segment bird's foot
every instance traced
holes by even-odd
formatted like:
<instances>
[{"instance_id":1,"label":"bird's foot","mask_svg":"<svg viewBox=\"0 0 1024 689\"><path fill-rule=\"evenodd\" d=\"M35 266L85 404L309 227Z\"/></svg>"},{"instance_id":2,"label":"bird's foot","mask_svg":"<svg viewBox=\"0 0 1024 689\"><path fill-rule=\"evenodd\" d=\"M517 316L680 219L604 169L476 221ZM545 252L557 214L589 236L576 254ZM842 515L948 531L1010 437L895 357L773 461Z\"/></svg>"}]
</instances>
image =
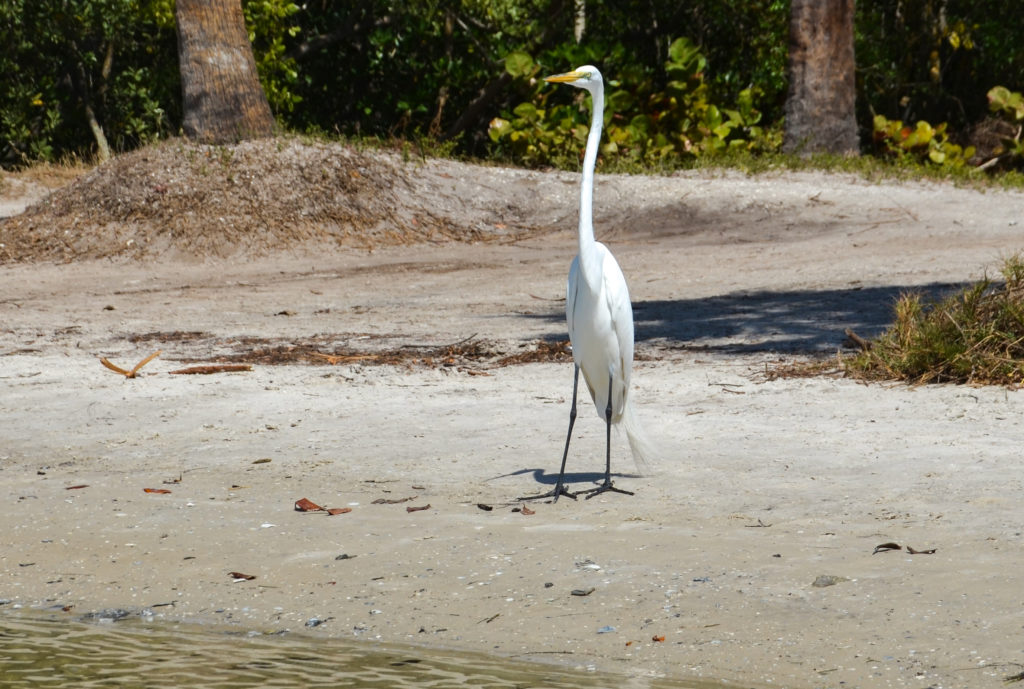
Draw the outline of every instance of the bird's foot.
<instances>
[{"instance_id":1,"label":"bird's foot","mask_svg":"<svg viewBox=\"0 0 1024 689\"><path fill-rule=\"evenodd\" d=\"M524 501L527 500L536 500L549 498L553 498L552 502L556 502L560 496L564 495L576 501L576 494L572 493L560 483L553 490L543 494L530 496L519 497L518 500Z\"/></svg>"},{"instance_id":2,"label":"bird's foot","mask_svg":"<svg viewBox=\"0 0 1024 689\"><path fill-rule=\"evenodd\" d=\"M607 492L614 492L627 495L634 495L634 492L615 487L609 479L606 479L602 485L595 488L581 491L578 492L577 495L586 495L586 499L588 500L600 494Z\"/></svg>"}]
</instances>

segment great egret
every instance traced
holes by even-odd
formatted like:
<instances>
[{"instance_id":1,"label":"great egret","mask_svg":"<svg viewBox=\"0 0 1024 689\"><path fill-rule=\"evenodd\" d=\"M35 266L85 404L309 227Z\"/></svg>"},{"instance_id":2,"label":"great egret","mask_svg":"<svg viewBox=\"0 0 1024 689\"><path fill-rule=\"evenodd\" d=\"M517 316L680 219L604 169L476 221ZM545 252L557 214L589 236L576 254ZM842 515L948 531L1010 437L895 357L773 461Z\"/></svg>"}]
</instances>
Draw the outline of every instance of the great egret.
<instances>
[{"instance_id":1,"label":"great egret","mask_svg":"<svg viewBox=\"0 0 1024 689\"><path fill-rule=\"evenodd\" d=\"M566 315L574 362L573 396L568 431L557 485L551 492L523 499L554 498L555 502L562 494L575 499L576 495L587 493L587 499L609 490L630 495L634 493L612 486L610 466L610 438L612 425L621 423L625 431L638 469L645 473L651 449L635 417L629 393L634 346L633 315L626 281L617 262L607 247L595 240L592 219L594 171L602 131L604 102L602 75L597 68L587 65L567 73L546 77L547 82L568 84L589 91L593 102L591 123L583 162L578 227L579 250L571 265L567 285ZM567 455L577 413L576 404L579 375L581 371L599 415L606 422L606 468L604 481L600 486L574 494L563 485Z\"/></svg>"}]
</instances>

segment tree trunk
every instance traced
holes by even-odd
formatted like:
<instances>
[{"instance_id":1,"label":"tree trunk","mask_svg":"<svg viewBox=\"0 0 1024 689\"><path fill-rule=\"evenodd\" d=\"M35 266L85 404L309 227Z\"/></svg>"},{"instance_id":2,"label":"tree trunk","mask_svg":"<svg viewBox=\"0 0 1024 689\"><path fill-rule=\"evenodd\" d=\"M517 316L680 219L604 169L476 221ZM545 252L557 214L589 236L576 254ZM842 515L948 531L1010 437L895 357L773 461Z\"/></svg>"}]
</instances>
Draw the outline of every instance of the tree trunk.
<instances>
[{"instance_id":1,"label":"tree trunk","mask_svg":"<svg viewBox=\"0 0 1024 689\"><path fill-rule=\"evenodd\" d=\"M86 102L84 108L87 122L97 144L97 159L100 163L108 161L111 157L110 147L102 127L97 119L94 111L90 103Z\"/></svg>"},{"instance_id":2,"label":"tree trunk","mask_svg":"<svg viewBox=\"0 0 1024 689\"><path fill-rule=\"evenodd\" d=\"M791 0L789 48L789 86L785 109L785 131L783 151L805 155L821 152L855 155L859 150L855 112L854 0Z\"/></svg>"},{"instance_id":3,"label":"tree trunk","mask_svg":"<svg viewBox=\"0 0 1024 689\"><path fill-rule=\"evenodd\" d=\"M87 123L93 135L97 145L97 159L100 163L108 161L111 157L109 143L93 106L94 100L98 98L101 102L107 88L112 66L114 47L113 42L108 43L106 53L100 75L100 89L94 89L80 50L76 43L73 39L70 44L76 58L75 66L69 74L71 82L79 100L82 104Z\"/></svg>"},{"instance_id":4,"label":"tree trunk","mask_svg":"<svg viewBox=\"0 0 1024 689\"><path fill-rule=\"evenodd\" d=\"M176 16L183 101L183 131L186 136L207 143L232 143L244 139L268 136L274 132L274 119L260 83L241 8L241 0L176 0Z\"/></svg>"},{"instance_id":5,"label":"tree trunk","mask_svg":"<svg viewBox=\"0 0 1024 689\"><path fill-rule=\"evenodd\" d=\"M582 41L586 27L586 0L574 0L574 35L577 45Z\"/></svg>"}]
</instances>

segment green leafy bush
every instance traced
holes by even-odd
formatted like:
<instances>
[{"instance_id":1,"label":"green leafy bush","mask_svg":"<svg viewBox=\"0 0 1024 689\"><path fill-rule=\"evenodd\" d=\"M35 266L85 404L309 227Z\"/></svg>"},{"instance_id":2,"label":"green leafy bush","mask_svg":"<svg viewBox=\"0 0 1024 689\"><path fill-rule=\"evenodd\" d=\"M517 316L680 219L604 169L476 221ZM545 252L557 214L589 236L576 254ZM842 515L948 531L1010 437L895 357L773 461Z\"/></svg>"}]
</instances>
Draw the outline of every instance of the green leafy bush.
<instances>
[{"instance_id":1,"label":"green leafy bush","mask_svg":"<svg viewBox=\"0 0 1024 689\"><path fill-rule=\"evenodd\" d=\"M263 87L283 129L384 138L432 138L454 144L460 154L491 155L533 164L573 164L585 139L589 113L578 94L539 83L539 74L588 63L600 65L611 79L603 161L648 167L739 151L776 151L785 97L789 3L785 0L701 0L587 1L586 30L579 42L573 34L575 3L559 0L371 0L307 3L296 0L241 0ZM96 145L86 117L86 99L113 150L126 150L180 130L181 110L173 0L3 0L0 11L0 166L70 155L87 157ZM1024 22L1007 21L1006 0L908 0L865 0L856 2L858 121L870 133L875 112L907 122L948 122L948 128L910 129L916 144L905 149L904 125L881 127L879 148L887 157L940 170L968 158L951 143L984 118L987 106L1018 127L1009 98L1024 87ZM999 162L1021 166L1020 135L1009 136ZM984 91L994 83L1007 87L986 104ZM672 41L681 26L691 41Z\"/></svg>"},{"instance_id":2,"label":"green leafy bush","mask_svg":"<svg viewBox=\"0 0 1024 689\"><path fill-rule=\"evenodd\" d=\"M870 125L871 115L879 113L908 122L922 121L949 123L950 131L963 131L986 115L985 91L995 83L1019 90L1024 86L1024 53L1021 49L1024 24L1007 14L1009 7L1005 0L857 0L856 5L856 44L858 99L862 123Z\"/></svg>"},{"instance_id":3,"label":"green leafy bush","mask_svg":"<svg viewBox=\"0 0 1024 689\"><path fill-rule=\"evenodd\" d=\"M904 125L901 120L890 120L881 115L875 115L874 120L874 144L881 153L905 161L911 160L915 162L940 166L963 167L974 154L975 150L973 146L962 147L950 140L945 123L934 126L923 120L917 122L913 127Z\"/></svg>"},{"instance_id":4,"label":"green leafy bush","mask_svg":"<svg viewBox=\"0 0 1024 689\"><path fill-rule=\"evenodd\" d=\"M298 35L299 28L291 19L301 8L290 0L243 1L243 12L261 83L272 110L276 113L291 113L302 99L295 90L298 80L298 65L294 57L287 54L287 42Z\"/></svg>"},{"instance_id":5,"label":"green leafy bush","mask_svg":"<svg viewBox=\"0 0 1024 689\"><path fill-rule=\"evenodd\" d=\"M1012 134L1003 138L1002 147L994 151L995 155L1000 157L1011 165L1024 165L1024 141L1022 141L1022 129L1024 129L1024 96L1019 92L1013 92L1002 86L996 86L989 91L987 95L990 111L1010 123Z\"/></svg>"},{"instance_id":6,"label":"green leafy bush","mask_svg":"<svg viewBox=\"0 0 1024 689\"><path fill-rule=\"evenodd\" d=\"M152 141L169 130L178 110L176 100L180 91L171 0L153 0L144 3L115 0L9 0L0 4L0 72L6 76L0 81L0 165L16 165L35 160L49 160L69 153L85 155L98 143L87 118L90 111L113 149L124 150Z\"/></svg>"},{"instance_id":7,"label":"green leafy bush","mask_svg":"<svg viewBox=\"0 0 1024 689\"><path fill-rule=\"evenodd\" d=\"M1002 86L997 86L989 90L987 96L989 103L989 107L991 111L1002 115L1014 122L1019 122L1024 121L1024 95L1018 92L1012 92L1008 89Z\"/></svg>"},{"instance_id":8,"label":"green leafy bush","mask_svg":"<svg viewBox=\"0 0 1024 689\"><path fill-rule=\"evenodd\" d=\"M733 107L721 107L711 102L704 74L708 62L690 39L679 38L669 46L669 59L664 66L665 88L657 90L652 77L637 69L629 69L618 75L605 75L607 88L602 155L645 165L660 165L672 158L711 155L731 150L773 150L778 147L779 137L760 126L761 115L754 104L755 90L742 90ZM512 76L534 79L532 98L490 122L489 133L496 154L530 165L574 165L588 134L590 110L579 93L572 103L560 102L565 96L538 79L539 67L527 56L517 53L506 58L506 68Z\"/></svg>"}]
</instances>

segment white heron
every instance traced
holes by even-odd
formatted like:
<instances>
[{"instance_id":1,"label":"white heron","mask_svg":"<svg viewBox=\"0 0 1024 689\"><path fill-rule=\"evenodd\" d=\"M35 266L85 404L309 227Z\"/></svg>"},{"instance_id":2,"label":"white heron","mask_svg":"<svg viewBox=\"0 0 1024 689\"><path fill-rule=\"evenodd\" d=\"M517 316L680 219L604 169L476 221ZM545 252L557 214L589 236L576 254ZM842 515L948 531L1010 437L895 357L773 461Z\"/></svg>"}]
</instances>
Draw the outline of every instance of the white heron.
<instances>
[{"instance_id":1,"label":"white heron","mask_svg":"<svg viewBox=\"0 0 1024 689\"><path fill-rule=\"evenodd\" d=\"M576 495L587 493L587 498L608 491L634 494L614 486L611 479L610 449L612 425L621 424L626 433L634 459L641 473L645 473L652 449L634 415L630 394L630 382L634 348L633 314L625 278L617 262L607 247L595 240L592 217L594 170L603 127L604 91L602 75L596 67L586 65L567 73L545 77L546 82L568 84L589 91L593 102L591 122L582 169L578 232L579 250L571 265L567 284L566 315L574 362L573 396L568 431L557 485L551 492L523 499L553 497L555 502L562 494L575 499ZM606 467L604 481L600 486L574 494L563 485L568 450L577 413L576 402L580 371L599 414L606 424Z\"/></svg>"}]
</instances>

